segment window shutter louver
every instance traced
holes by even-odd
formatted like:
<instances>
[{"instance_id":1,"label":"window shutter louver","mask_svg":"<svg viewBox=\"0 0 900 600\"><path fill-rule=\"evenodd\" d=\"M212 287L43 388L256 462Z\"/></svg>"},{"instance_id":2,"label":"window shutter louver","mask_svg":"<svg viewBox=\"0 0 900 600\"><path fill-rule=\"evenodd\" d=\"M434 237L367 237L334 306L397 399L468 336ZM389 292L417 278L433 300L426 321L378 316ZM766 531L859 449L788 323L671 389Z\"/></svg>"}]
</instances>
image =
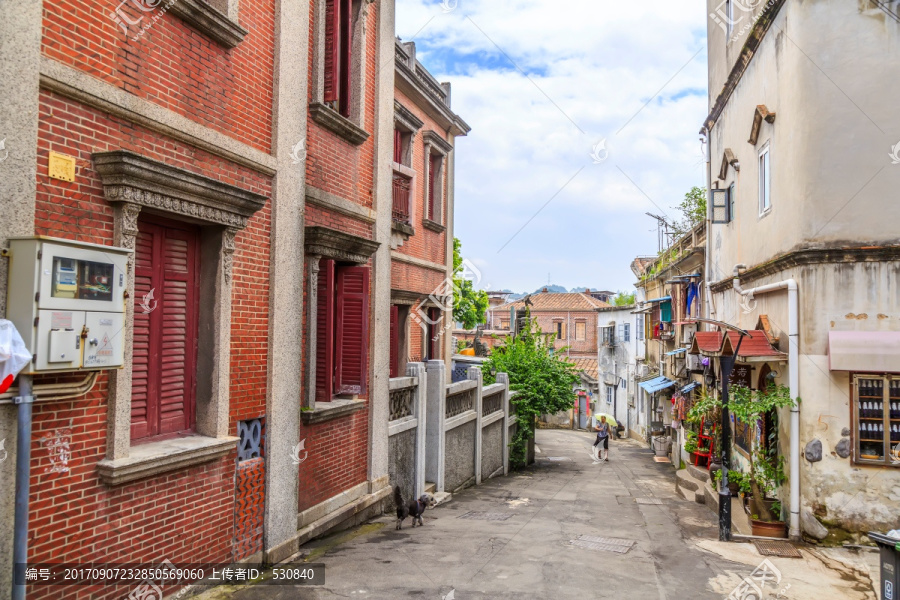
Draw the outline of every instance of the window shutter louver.
<instances>
[{"instance_id":1,"label":"window shutter louver","mask_svg":"<svg viewBox=\"0 0 900 600\"><path fill-rule=\"evenodd\" d=\"M399 307L396 305L392 305L390 315L390 371L389 376L392 378L399 376Z\"/></svg>"},{"instance_id":2,"label":"window shutter louver","mask_svg":"<svg viewBox=\"0 0 900 600\"><path fill-rule=\"evenodd\" d=\"M338 84L339 111L342 116L350 117L350 85L352 40L352 15L351 10L352 0L339 0L340 9L339 13L340 58Z\"/></svg>"},{"instance_id":3,"label":"window shutter louver","mask_svg":"<svg viewBox=\"0 0 900 600\"><path fill-rule=\"evenodd\" d=\"M155 422L155 406L151 406L150 397L155 397L154 390L157 384L156 378L150 376L151 348L151 323L154 313L147 313L142 310L135 310L133 325L132 389L131 408L131 439L136 440L145 438L155 433L155 427L151 427L151 421ZM135 245L135 297L138 302L153 295L157 300L145 300L150 305L159 299L153 287L153 259L156 228L141 228L138 233ZM154 363L159 359L153 358Z\"/></svg>"},{"instance_id":4,"label":"window shutter louver","mask_svg":"<svg viewBox=\"0 0 900 600\"><path fill-rule=\"evenodd\" d=\"M335 261L328 259L321 259L318 277L317 302L316 391L315 400L325 402L331 400L332 396L334 369L334 299Z\"/></svg>"},{"instance_id":5,"label":"window shutter louver","mask_svg":"<svg viewBox=\"0 0 900 600\"><path fill-rule=\"evenodd\" d=\"M394 162L398 163L402 163L402 131L395 129L394 132L394 154L393 158Z\"/></svg>"},{"instance_id":6,"label":"window shutter louver","mask_svg":"<svg viewBox=\"0 0 900 600\"><path fill-rule=\"evenodd\" d=\"M427 201L427 217L433 220L434 216L434 195L435 167L433 158L429 158L429 170L427 186L427 192L428 196Z\"/></svg>"},{"instance_id":7,"label":"window shutter louver","mask_svg":"<svg viewBox=\"0 0 900 600\"><path fill-rule=\"evenodd\" d=\"M336 285L336 316L335 391L340 394L353 394L364 395L367 391L368 343L369 281L369 267L344 267L337 270Z\"/></svg>"},{"instance_id":8,"label":"window shutter louver","mask_svg":"<svg viewBox=\"0 0 900 600\"><path fill-rule=\"evenodd\" d=\"M339 83L338 82L340 57L339 53L340 47L338 38L340 29L339 22L339 0L326 0L325 17L324 77L324 102L328 103L338 100Z\"/></svg>"},{"instance_id":9,"label":"window shutter louver","mask_svg":"<svg viewBox=\"0 0 900 600\"><path fill-rule=\"evenodd\" d=\"M132 441L192 430L194 421L195 375L197 344L198 237L196 230L185 230L141 222L135 248L135 294L151 311L134 311L131 430Z\"/></svg>"},{"instance_id":10,"label":"window shutter louver","mask_svg":"<svg viewBox=\"0 0 900 600\"><path fill-rule=\"evenodd\" d=\"M167 230L162 244L163 292L159 307L161 314L160 381L159 397L160 403L160 434L173 433L189 429L192 425L194 388L194 365L196 353L196 275L196 239L185 231Z\"/></svg>"}]
</instances>

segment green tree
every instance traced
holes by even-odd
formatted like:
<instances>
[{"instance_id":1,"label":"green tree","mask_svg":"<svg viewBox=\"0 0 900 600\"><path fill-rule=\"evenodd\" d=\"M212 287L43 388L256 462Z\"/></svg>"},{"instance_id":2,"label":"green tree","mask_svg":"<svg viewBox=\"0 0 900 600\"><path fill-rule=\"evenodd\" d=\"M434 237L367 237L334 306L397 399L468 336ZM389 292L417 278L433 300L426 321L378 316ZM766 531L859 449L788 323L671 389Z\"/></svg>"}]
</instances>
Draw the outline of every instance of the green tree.
<instances>
[{"instance_id":1,"label":"green tree","mask_svg":"<svg viewBox=\"0 0 900 600\"><path fill-rule=\"evenodd\" d=\"M574 400L573 386L579 379L574 365L560 358L566 349L553 351L554 335L544 336L543 332L534 324L529 313L523 329L517 337L507 337L503 344L494 348L490 357L484 365L486 383L494 383L497 373L504 372L509 375L510 389L519 393L511 400L517 415L516 433L510 441L510 461L515 466L524 466L527 462L527 449L529 440L533 439L536 417L545 414L553 414L572 407Z\"/></svg>"},{"instance_id":2,"label":"green tree","mask_svg":"<svg viewBox=\"0 0 900 600\"><path fill-rule=\"evenodd\" d=\"M694 227L705 220L707 215L707 190L701 187L693 186L690 191L686 193L681 203L676 207L681 214L682 218L675 222L673 226L679 238Z\"/></svg>"},{"instance_id":3,"label":"green tree","mask_svg":"<svg viewBox=\"0 0 900 600\"><path fill-rule=\"evenodd\" d=\"M453 275L453 289L454 293L453 304L453 320L462 323L463 329L472 329L484 321L486 311L489 305L487 293L482 290L475 290L472 280L464 278L463 263L463 258L461 254L461 243L458 238L454 238Z\"/></svg>"},{"instance_id":4,"label":"green tree","mask_svg":"<svg viewBox=\"0 0 900 600\"><path fill-rule=\"evenodd\" d=\"M616 296L612 298L612 306L629 306L635 304L635 293L627 293L619 291Z\"/></svg>"}]
</instances>

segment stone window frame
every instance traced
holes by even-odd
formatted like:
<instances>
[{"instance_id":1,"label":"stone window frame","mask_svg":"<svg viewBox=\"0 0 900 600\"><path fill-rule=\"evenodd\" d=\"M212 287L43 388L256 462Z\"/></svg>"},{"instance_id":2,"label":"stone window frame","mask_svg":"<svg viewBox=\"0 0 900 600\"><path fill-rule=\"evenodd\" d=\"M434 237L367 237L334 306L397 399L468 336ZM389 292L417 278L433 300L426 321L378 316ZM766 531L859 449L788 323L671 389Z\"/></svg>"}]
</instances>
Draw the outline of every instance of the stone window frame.
<instances>
[{"instance_id":1,"label":"stone window frame","mask_svg":"<svg viewBox=\"0 0 900 600\"><path fill-rule=\"evenodd\" d=\"M587 319L575 319L575 334L574 341L587 341ZM580 339L578 330L579 329L579 325L583 326L582 333Z\"/></svg>"},{"instance_id":2,"label":"stone window frame","mask_svg":"<svg viewBox=\"0 0 900 600\"><path fill-rule=\"evenodd\" d=\"M424 179L424 198L423 223L425 227L439 233L445 231L446 227L444 223L446 194L446 187L443 174L447 172L447 160L450 153L453 149L452 145L434 131L424 131L423 137L424 145ZM434 186L436 193L439 189L440 197L432 204L437 214L431 215L426 214L429 203L429 188L427 184L429 180L432 161L432 156L441 156L440 169L436 174Z\"/></svg>"},{"instance_id":3,"label":"stone window frame","mask_svg":"<svg viewBox=\"0 0 900 600\"><path fill-rule=\"evenodd\" d=\"M240 0L169 0L166 4L166 10L179 18L201 33L227 48L233 48L240 44L249 31L241 27L238 20L239 6Z\"/></svg>"},{"instance_id":4,"label":"stone window frame","mask_svg":"<svg viewBox=\"0 0 900 600\"><path fill-rule=\"evenodd\" d=\"M131 445L131 391L135 297L127 297L124 338L124 368L110 372L107 449L106 458L97 465L101 479L112 486L215 460L235 448L239 438L229 435L229 418L231 355L230 348L233 256L237 234L246 227L251 217L267 203L267 197L128 151L93 153L93 164L102 181L105 199L114 207L114 244L134 251L140 215L145 212L199 225L201 230L200 250L201 256L200 293L203 298L198 323L198 346L209 350L200 354L197 361L196 426L194 435ZM134 290L134 254L128 260L126 289Z\"/></svg>"},{"instance_id":5,"label":"stone window frame","mask_svg":"<svg viewBox=\"0 0 900 600\"><path fill-rule=\"evenodd\" d=\"M326 30L325 26L326 0L312 0L314 7L314 24L312 42L312 82L310 90L312 100L309 105L310 116L315 122L354 145L362 145L371 135L365 130L366 84L366 69L367 59L366 50L367 22L369 7L375 0L352 0L354 14L352 19L353 39L351 51L351 63L350 118L345 117L324 102L325 84L325 50Z\"/></svg>"},{"instance_id":6,"label":"stone window frame","mask_svg":"<svg viewBox=\"0 0 900 600\"><path fill-rule=\"evenodd\" d=\"M413 149L416 137L419 132L424 126L424 122L408 109L395 99L394 104L394 128L409 134L410 138L402 163L392 162L394 168L414 178L416 172L412 169L414 153ZM409 173L405 173L404 169L408 169Z\"/></svg>"},{"instance_id":7,"label":"stone window frame","mask_svg":"<svg viewBox=\"0 0 900 600\"><path fill-rule=\"evenodd\" d=\"M366 407L367 400L354 398L350 399L335 398L327 403L316 403L315 396L316 391L318 288L318 279L321 259L327 258L343 262L350 262L362 266L368 265L376 250L380 247L381 243L347 233L320 226L307 226L304 231L305 239L306 262L308 269L307 285L306 368L306 385L301 401L301 418L304 424L318 423L344 416ZM373 290L370 286L370 299ZM370 386L369 396L373 392ZM375 317L370 312L370 319Z\"/></svg>"}]
</instances>

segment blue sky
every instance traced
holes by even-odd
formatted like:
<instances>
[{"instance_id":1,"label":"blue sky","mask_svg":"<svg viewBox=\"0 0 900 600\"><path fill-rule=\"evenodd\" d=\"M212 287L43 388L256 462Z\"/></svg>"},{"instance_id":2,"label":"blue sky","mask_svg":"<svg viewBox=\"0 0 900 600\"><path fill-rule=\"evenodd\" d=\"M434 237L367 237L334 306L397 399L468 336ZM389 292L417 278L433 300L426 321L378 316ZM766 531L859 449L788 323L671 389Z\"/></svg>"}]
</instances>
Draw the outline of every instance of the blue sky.
<instances>
[{"instance_id":1,"label":"blue sky","mask_svg":"<svg viewBox=\"0 0 900 600\"><path fill-rule=\"evenodd\" d=\"M621 3L604 0L494 0L397 0L397 36L416 42L418 58L438 79L453 84L453 108L474 130L457 141L455 230L463 245L463 254L483 273L479 287L531 291L547 283L548 275L554 284L618 290L631 289L635 280L628 266L635 256L657 253L656 226L646 211L677 218L674 208L693 185L704 186L705 177L698 132L707 113L705 1ZM599 164L591 156L593 148L604 140L606 152L598 149Z\"/></svg>"}]
</instances>

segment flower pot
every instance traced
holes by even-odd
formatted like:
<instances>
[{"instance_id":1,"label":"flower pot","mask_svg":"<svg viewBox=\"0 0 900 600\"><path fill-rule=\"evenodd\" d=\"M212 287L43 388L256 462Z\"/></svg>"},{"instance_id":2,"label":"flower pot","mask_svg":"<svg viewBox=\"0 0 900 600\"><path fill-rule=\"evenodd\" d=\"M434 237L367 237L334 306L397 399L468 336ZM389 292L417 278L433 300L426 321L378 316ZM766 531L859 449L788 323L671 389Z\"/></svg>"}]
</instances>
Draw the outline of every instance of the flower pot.
<instances>
[{"instance_id":1,"label":"flower pot","mask_svg":"<svg viewBox=\"0 0 900 600\"><path fill-rule=\"evenodd\" d=\"M775 538L788 538L785 522L779 521L770 522L768 521L762 521L750 518L751 530L752 535L757 536Z\"/></svg>"}]
</instances>

